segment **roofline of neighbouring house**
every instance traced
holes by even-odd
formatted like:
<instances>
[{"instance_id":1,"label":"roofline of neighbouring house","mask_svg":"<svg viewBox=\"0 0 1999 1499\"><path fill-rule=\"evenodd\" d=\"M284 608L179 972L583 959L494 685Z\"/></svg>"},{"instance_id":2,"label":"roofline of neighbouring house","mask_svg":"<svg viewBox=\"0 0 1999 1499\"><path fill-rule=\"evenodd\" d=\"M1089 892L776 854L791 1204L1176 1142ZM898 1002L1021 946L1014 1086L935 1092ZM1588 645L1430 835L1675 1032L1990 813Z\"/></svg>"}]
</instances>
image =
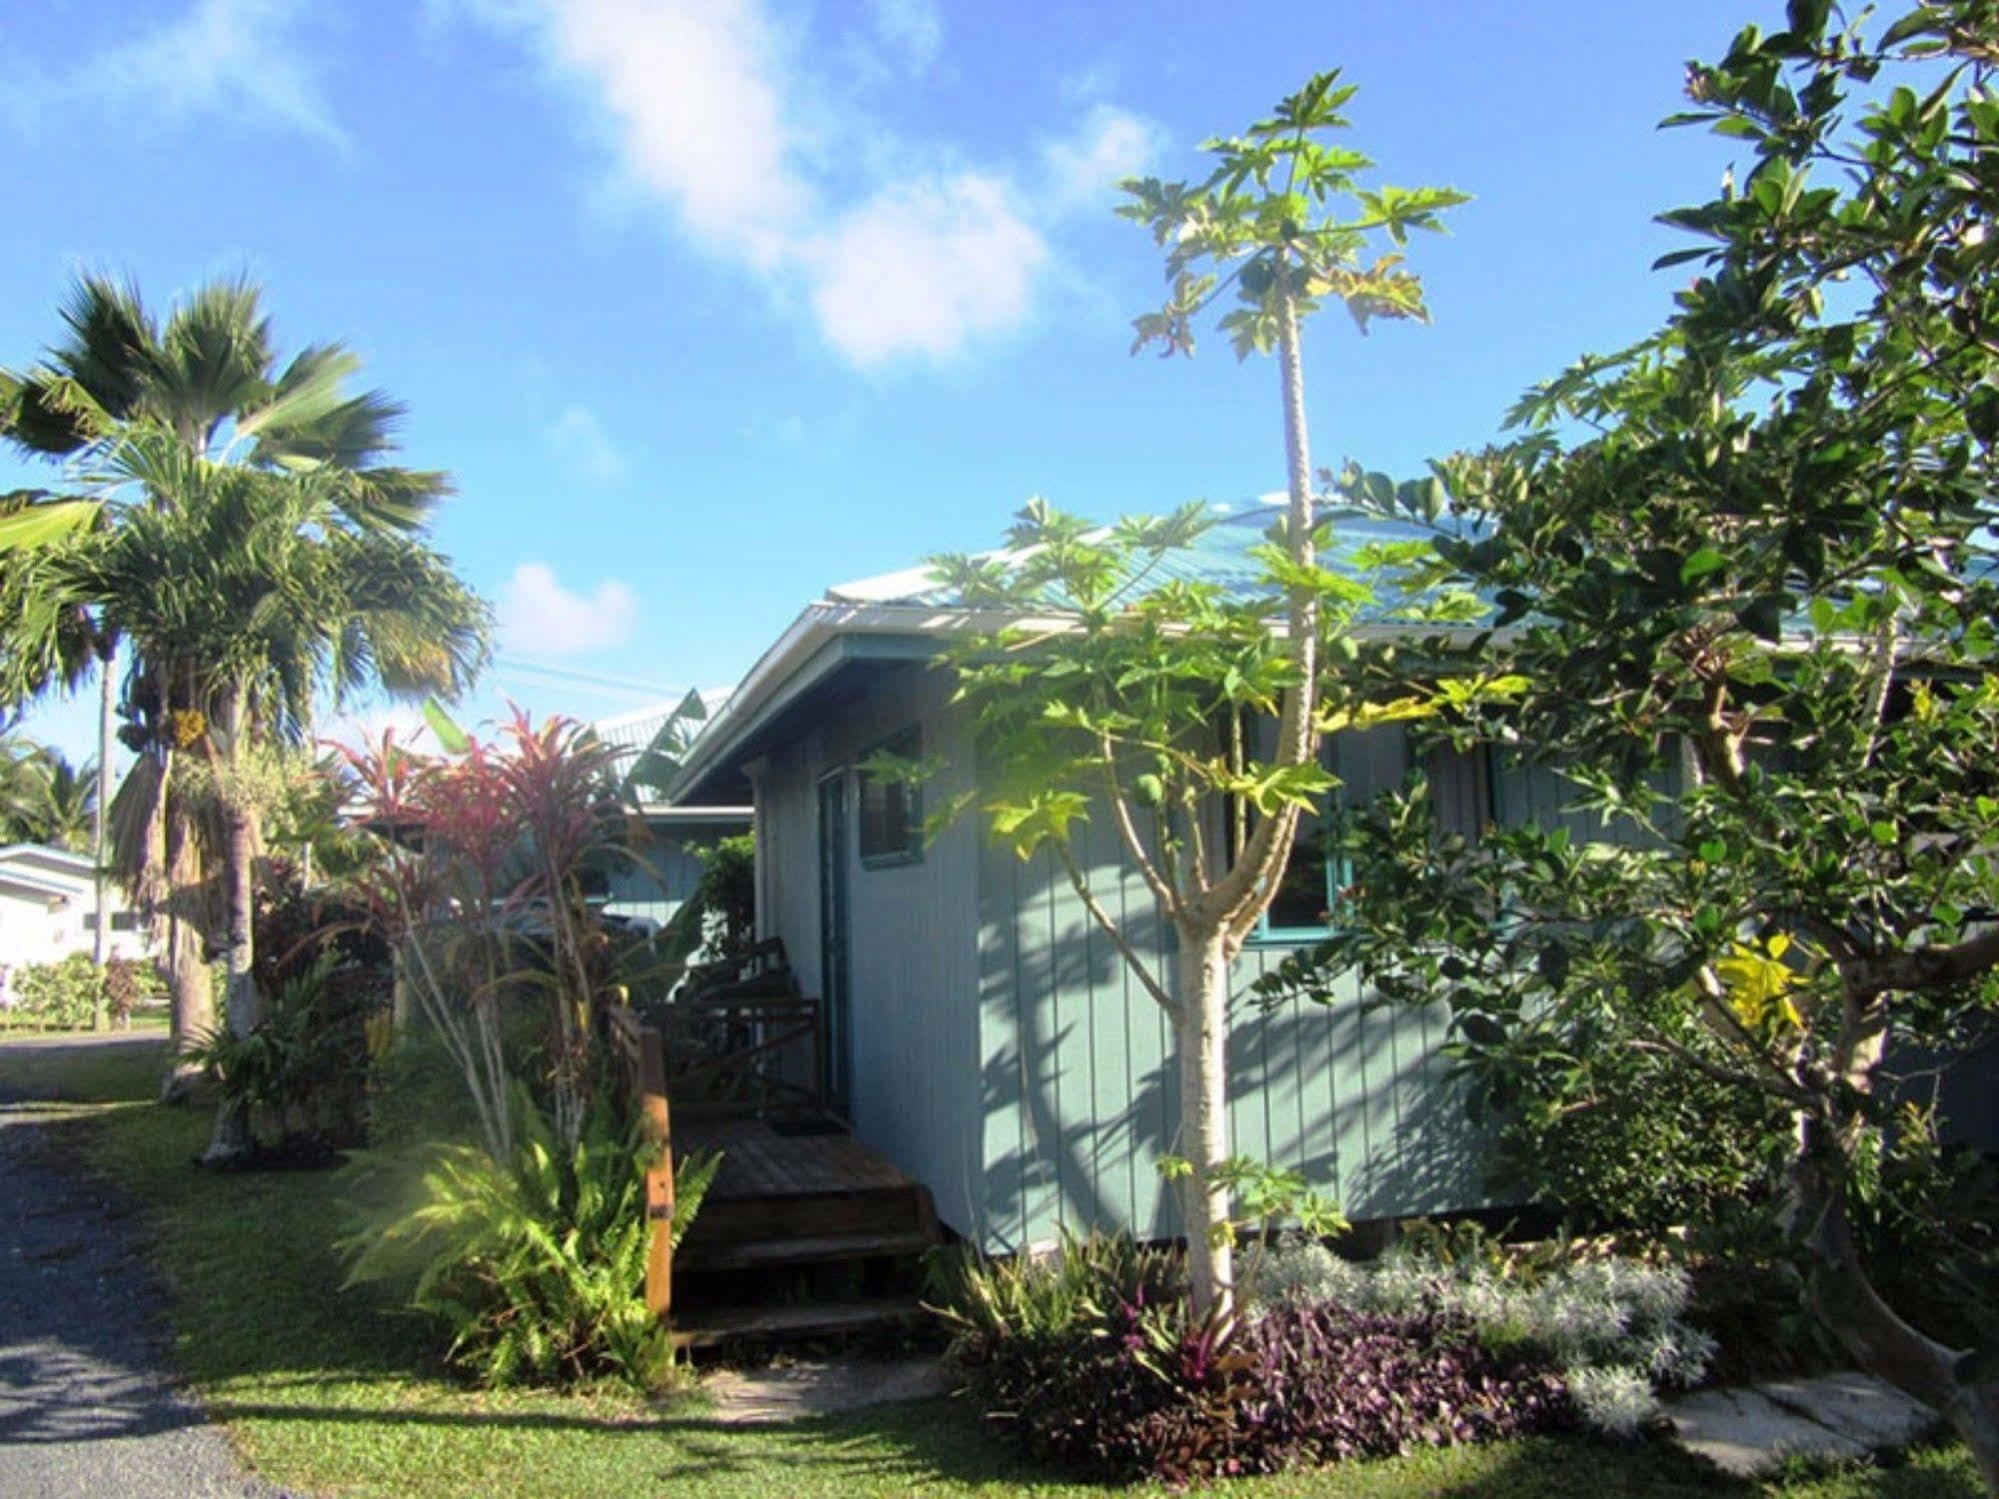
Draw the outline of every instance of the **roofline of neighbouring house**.
<instances>
[{"instance_id":1,"label":"roofline of neighbouring house","mask_svg":"<svg viewBox=\"0 0 1999 1499\"><path fill-rule=\"evenodd\" d=\"M80 876L94 878L96 868L94 861L89 858L55 846L36 843L18 843L0 848L0 866L10 863L18 858L36 856L65 864L77 870Z\"/></svg>"},{"instance_id":2,"label":"roofline of neighbouring house","mask_svg":"<svg viewBox=\"0 0 1999 1499\"><path fill-rule=\"evenodd\" d=\"M81 898L81 892L71 887L21 874L13 870L0 868L0 886L9 886L48 898L52 902L68 903Z\"/></svg>"},{"instance_id":3,"label":"roofline of neighbouring house","mask_svg":"<svg viewBox=\"0 0 1999 1499\"><path fill-rule=\"evenodd\" d=\"M740 822L746 824L753 820L754 808L741 805L700 805L686 806L663 802L641 802L637 809L639 816L649 823L699 825Z\"/></svg>"}]
</instances>

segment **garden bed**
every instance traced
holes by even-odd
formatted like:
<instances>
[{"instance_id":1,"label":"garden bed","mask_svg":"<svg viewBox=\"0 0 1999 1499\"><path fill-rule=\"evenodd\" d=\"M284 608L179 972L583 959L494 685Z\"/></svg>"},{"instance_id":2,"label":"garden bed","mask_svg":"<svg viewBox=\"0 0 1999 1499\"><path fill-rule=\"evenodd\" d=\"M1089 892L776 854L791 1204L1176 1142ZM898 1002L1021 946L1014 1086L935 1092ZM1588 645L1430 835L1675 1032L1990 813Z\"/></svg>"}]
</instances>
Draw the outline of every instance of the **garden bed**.
<instances>
[{"instance_id":1,"label":"garden bed","mask_svg":"<svg viewBox=\"0 0 1999 1499\"><path fill-rule=\"evenodd\" d=\"M1003 1445L963 1401L922 1401L771 1427L723 1426L696 1399L657 1407L623 1394L507 1394L472 1390L442 1368L430 1328L361 1293L341 1292L342 1268L331 1248L337 1213L320 1175L219 1176L187 1169L209 1128L207 1117L154 1106L159 1046L122 1038L106 1044L8 1044L0 1054L0 1078L17 1091L79 1103L54 1114L44 1132L79 1168L100 1172L134 1197L136 1226L170 1285L174 1357L247 1460L269 1481L297 1492L439 1496L524 1492L557 1496L699 1488L704 1497L867 1494L1099 1496L1116 1490L1071 1482ZM1447 1496L1685 1499L1713 1493L1831 1499L1868 1495L1970 1499L1976 1492L1969 1463L1955 1448L1921 1452L1906 1466L1877 1473L1799 1470L1761 1487L1723 1480L1691 1458L1659 1445L1625 1448L1578 1439L1539 1438L1444 1450L1232 1483L1220 1491L1242 1499Z\"/></svg>"}]
</instances>

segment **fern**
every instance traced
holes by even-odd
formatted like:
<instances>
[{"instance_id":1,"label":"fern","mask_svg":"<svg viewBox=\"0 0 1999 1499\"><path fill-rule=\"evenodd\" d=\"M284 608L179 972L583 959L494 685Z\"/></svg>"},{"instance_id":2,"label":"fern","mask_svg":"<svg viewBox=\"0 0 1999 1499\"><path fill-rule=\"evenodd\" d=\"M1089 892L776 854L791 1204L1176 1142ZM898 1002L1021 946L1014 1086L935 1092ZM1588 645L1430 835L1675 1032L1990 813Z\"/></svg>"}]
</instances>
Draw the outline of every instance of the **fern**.
<instances>
[{"instance_id":1,"label":"fern","mask_svg":"<svg viewBox=\"0 0 1999 1499\"><path fill-rule=\"evenodd\" d=\"M349 1281L407 1281L410 1305L441 1320L452 1333L448 1357L487 1384L574 1383L611 1377L651 1391L673 1382L676 1372L670 1328L643 1303L647 1239L643 1179L656 1150L599 1109L586 1117L575 1152L563 1153L550 1123L522 1089L515 1090L516 1148L511 1166L497 1161L484 1149L464 1144L434 1144L410 1156L369 1161L354 1172L353 1230L337 1245L349 1260ZM691 1224L720 1160L709 1153L681 1162L672 1234L676 1243Z\"/></svg>"}]
</instances>

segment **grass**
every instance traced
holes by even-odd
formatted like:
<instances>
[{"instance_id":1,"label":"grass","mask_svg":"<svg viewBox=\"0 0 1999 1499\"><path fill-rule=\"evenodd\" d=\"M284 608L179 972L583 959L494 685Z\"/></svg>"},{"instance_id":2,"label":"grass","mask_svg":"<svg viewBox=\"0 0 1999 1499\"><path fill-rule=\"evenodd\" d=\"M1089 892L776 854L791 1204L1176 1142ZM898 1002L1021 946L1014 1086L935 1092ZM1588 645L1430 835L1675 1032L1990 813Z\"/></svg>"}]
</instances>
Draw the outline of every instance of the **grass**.
<instances>
[{"instance_id":1,"label":"grass","mask_svg":"<svg viewBox=\"0 0 1999 1499\"><path fill-rule=\"evenodd\" d=\"M50 1028L15 1008L0 1008L0 1037L11 1038L33 1036L88 1035L89 1028ZM170 1017L165 1010L149 1009L133 1013L128 1026L120 1028L114 1025L113 1032L117 1034L146 1034L163 1037L169 1028Z\"/></svg>"},{"instance_id":2,"label":"grass","mask_svg":"<svg viewBox=\"0 0 1999 1499\"><path fill-rule=\"evenodd\" d=\"M653 1408L628 1397L490 1393L468 1389L439 1365L433 1331L367 1295L345 1291L328 1241L338 1232L332 1182L323 1172L222 1177L188 1169L206 1136L206 1118L150 1104L159 1072L159 1042L124 1037L110 1042L10 1041L0 1053L0 1079L37 1098L52 1146L132 1194L136 1224L167 1284L175 1359L253 1467L285 1489L356 1495L575 1495L696 1489L707 1499L736 1496L971 1495L1100 1496L1119 1491L1069 1481L1018 1456L983 1429L975 1413L956 1401L928 1401L773 1427L728 1426L706 1419L695 1401ZM1716 1494L1795 1499L1971 1499L1978 1491L1972 1466L1959 1448L1924 1449L1893 1468L1792 1467L1768 1485L1736 1484L1671 1447L1619 1448L1581 1441L1526 1441L1227 1484L1227 1499L1446 1499L1684 1499Z\"/></svg>"}]
</instances>

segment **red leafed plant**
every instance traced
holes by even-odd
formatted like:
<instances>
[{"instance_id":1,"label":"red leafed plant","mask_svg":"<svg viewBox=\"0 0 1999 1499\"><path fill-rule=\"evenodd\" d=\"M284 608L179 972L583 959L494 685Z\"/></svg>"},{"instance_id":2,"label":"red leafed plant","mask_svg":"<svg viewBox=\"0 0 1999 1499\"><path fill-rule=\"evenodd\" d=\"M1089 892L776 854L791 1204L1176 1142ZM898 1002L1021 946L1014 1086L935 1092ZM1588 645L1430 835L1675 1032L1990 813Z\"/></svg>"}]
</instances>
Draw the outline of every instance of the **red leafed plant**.
<instances>
[{"instance_id":1,"label":"red leafed plant","mask_svg":"<svg viewBox=\"0 0 1999 1499\"><path fill-rule=\"evenodd\" d=\"M573 1148L582 1126L589 1069L597 953L604 938L585 897L585 872L621 850L625 810L617 798L613 751L575 720L557 717L536 725L517 707L493 744L470 740L460 753L431 757L396 744L392 730L368 750L341 750L383 855L352 882L351 896L402 959L402 978L463 1074L489 1150L500 1160L512 1160L511 1070L503 1045L502 1004L512 994L538 995L545 1001L547 1076L558 1138Z\"/></svg>"}]
</instances>

